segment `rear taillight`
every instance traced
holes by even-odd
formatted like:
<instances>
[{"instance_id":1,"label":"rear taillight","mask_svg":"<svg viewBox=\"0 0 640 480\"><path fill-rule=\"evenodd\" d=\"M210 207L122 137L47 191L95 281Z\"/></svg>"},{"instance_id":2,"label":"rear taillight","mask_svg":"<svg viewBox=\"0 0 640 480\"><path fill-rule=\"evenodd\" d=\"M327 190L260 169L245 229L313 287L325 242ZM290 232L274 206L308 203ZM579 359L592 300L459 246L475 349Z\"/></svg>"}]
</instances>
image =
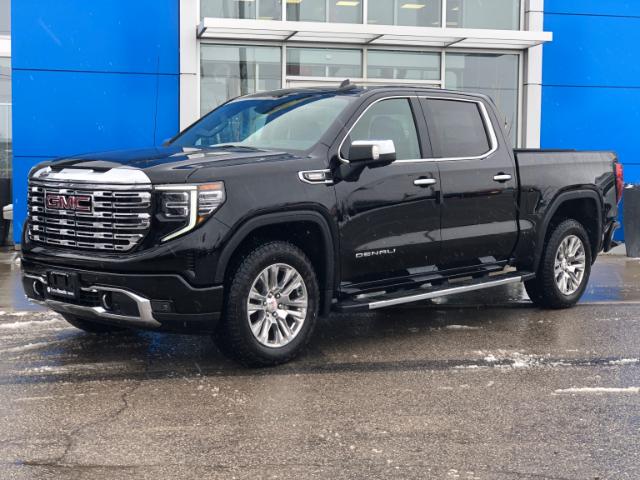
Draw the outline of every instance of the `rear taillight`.
<instances>
[{"instance_id":1,"label":"rear taillight","mask_svg":"<svg viewBox=\"0 0 640 480\"><path fill-rule=\"evenodd\" d=\"M615 163L616 185L616 197L618 204L622 197L624 185L623 172L623 165L620 163Z\"/></svg>"}]
</instances>

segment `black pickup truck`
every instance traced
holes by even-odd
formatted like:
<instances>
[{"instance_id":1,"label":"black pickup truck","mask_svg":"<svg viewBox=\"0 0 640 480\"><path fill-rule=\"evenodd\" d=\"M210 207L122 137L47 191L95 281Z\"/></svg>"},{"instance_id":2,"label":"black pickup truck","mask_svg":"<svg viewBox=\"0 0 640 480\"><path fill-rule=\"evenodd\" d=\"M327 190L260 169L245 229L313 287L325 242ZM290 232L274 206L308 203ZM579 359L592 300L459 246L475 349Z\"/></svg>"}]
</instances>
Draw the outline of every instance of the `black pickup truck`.
<instances>
[{"instance_id":1,"label":"black pickup truck","mask_svg":"<svg viewBox=\"0 0 640 480\"><path fill-rule=\"evenodd\" d=\"M614 153L511 149L494 104L483 95L414 87L364 87L346 84L335 88L288 89L245 96L227 102L159 148L91 154L42 163L29 173L28 216L22 239L23 284L28 297L62 314L73 326L96 333L134 327L170 331L211 333L223 351L247 365L274 365L292 359L311 337L318 316L332 311L359 312L522 281L533 303L548 308L572 307L583 294L597 253L611 248L622 189L622 170Z\"/></svg>"}]
</instances>

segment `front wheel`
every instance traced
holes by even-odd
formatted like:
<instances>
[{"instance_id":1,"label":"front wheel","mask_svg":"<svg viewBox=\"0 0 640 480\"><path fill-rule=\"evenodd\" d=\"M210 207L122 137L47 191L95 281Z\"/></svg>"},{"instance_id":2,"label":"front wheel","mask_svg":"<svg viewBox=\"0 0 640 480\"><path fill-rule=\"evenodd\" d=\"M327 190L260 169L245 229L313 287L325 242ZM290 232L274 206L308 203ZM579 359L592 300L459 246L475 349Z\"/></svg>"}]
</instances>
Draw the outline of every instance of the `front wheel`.
<instances>
[{"instance_id":1,"label":"front wheel","mask_svg":"<svg viewBox=\"0 0 640 480\"><path fill-rule=\"evenodd\" d=\"M570 219L562 222L555 227L545 246L542 259L535 279L525 282L525 287L529 296L534 303L544 308L550 308L557 309L570 307L576 304L583 294L589 279L592 259L590 243L587 233L582 225L577 221Z\"/></svg>"},{"instance_id":2,"label":"front wheel","mask_svg":"<svg viewBox=\"0 0 640 480\"><path fill-rule=\"evenodd\" d=\"M224 315L214 339L223 352L244 365L257 367L278 365L293 359L307 343L314 329L319 305L319 290L313 266L305 254L297 247L287 242L275 241L256 248L243 258L227 284L227 295Z\"/></svg>"}]
</instances>

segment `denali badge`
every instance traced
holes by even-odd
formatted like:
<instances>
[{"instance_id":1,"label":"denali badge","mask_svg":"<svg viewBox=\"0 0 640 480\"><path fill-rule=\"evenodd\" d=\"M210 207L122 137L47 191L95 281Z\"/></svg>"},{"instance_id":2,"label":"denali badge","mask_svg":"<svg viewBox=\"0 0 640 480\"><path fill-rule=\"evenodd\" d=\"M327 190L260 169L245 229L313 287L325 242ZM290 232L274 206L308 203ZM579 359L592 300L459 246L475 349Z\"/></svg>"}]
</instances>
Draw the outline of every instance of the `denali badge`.
<instances>
[{"instance_id":1,"label":"denali badge","mask_svg":"<svg viewBox=\"0 0 640 480\"><path fill-rule=\"evenodd\" d=\"M62 210L84 212L91 212L91 206L92 200L90 195L68 195L53 193L46 193L46 201L45 199L46 208L50 210Z\"/></svg>"},{"instance_id":2,"label":"denali badge","mask_svg":"<svg viewBox=\"0 0 640 480\"><path fill-rule=\"evenodd\" d=\"M371 251L361 252L357 252L355 256L356 256L356 259L386 255L392 255L396 253L396 249L394 248L392 249L384 249Z\"/></svg>"}]
</instances>

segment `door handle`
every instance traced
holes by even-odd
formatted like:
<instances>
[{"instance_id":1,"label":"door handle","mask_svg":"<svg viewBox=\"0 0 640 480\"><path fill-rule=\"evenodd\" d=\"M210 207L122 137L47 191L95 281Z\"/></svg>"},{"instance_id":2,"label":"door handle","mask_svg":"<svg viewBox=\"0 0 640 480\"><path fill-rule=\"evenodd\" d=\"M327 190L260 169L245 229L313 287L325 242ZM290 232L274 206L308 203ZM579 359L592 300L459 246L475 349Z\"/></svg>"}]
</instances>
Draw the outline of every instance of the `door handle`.
<instances>
[{"instance_id":1,"label":"door handle","mask_svg":"<svg viewBox=\"0 0 640 480\"><path fill-rule=\"evenodd\" d=\"M512 175L508 174L501 173L496 175L493 178L493 180L497 182L502 183L506 182L512 179Z\"/></svg>"},{"instance_id":2,"label":"door handle","mask_svg":"<svg viewBox=\"0 0 640 480\"><path fill-rule=\"evenodd\" d=\"M430 178L420 178L422 179L417 179L413 181L414 185L423 187L435 185L438 182L434 179Z\"/></svg>"}]
</instances>

